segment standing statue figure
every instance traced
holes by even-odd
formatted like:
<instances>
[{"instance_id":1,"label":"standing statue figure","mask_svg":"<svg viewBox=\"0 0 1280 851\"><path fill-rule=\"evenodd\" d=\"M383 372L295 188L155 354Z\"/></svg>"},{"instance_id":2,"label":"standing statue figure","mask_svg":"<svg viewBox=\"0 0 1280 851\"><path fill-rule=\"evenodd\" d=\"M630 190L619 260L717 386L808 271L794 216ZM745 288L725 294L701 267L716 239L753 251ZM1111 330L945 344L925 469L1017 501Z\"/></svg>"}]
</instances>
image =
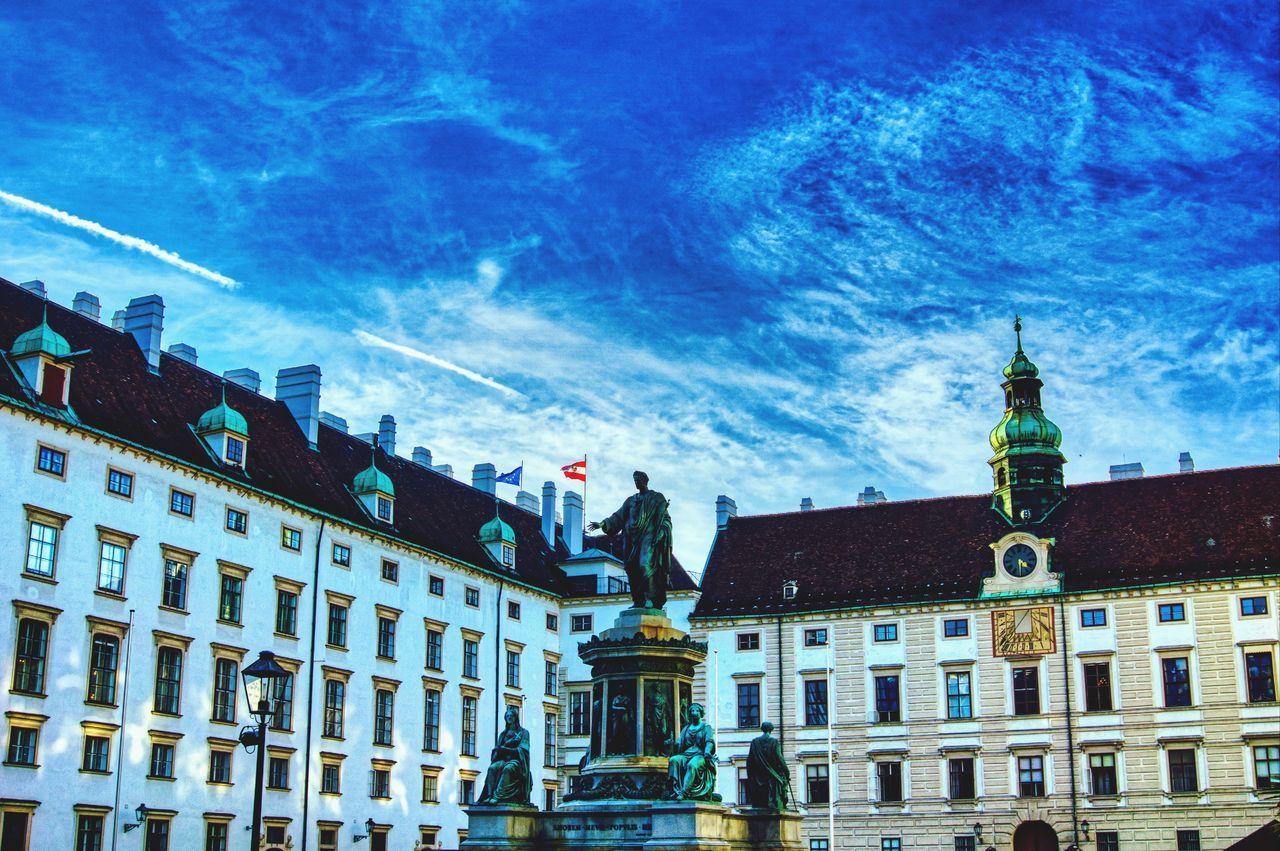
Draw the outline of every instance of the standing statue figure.
<instances>
[{"instance_id":1,"label":"standing statue figure","mask_svg":"<svg viewBox=\"0 0 1280 851\"><path fill-rule=\"evenodd\" d=\"M638 492L627 499L619 510L599 523L589 523L586 530L593 532L601 530L609 537L621 533L624 565L629 581L634 608L662 609L665 604L672 549L672 529L667 500L660 492L648 490L648 475L640 470L632 474Z\"/></svg>"},{"instance_id":2,"label":"standing statue figure","mask_svg":"<svg viewBox=\"0 0 1280 851\"><path fill-rule=\"evenodd\" d=\"M511 804L529 806L532 784L530 768L530 739L528 731L520 726L517 708L509 706L505 712L506 727L500 734L496 745L491 752L491 762L478 803L490 805Z\"/></svg>"},{"instance_id":3,"label":"standing statue figure","mask_svg":"<svg viewBox=\"0 0 1280 851\"><path fill-rule=\"evenodd\" d=\"M746 786L746 796L749 806L774 810L787 809L790 786L790 775L779 740L771 735L774 728L771 722L765 721L761 726L762 734L751 741L746 762L747 781Z\"/></svg>"},{"instance_id":4,"label":"standing statue figure","mask_svg":"<svg viewBox=\"0 0 1280 851\"><path fill-rule=\"evenodd\" d=\"M675 752L668 760L668 771L672 789L667 797L678 800L720 801L720 796L715 793L716 773L715 743L713 729L703 720L704 710L701 704L694 703L689 706L689 723L681 732L676 744Z\"/></svg>"}]
</instances>

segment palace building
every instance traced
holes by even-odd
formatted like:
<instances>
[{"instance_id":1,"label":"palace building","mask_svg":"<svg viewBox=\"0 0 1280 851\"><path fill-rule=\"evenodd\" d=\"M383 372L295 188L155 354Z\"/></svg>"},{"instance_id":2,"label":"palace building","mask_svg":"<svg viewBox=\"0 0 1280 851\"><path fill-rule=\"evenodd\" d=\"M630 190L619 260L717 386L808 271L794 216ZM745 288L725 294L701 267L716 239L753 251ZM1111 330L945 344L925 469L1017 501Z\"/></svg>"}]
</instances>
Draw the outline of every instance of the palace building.
<instances>
[{"instance_id":1,"label":"palace building","mask_svg":"<svg viewBox=\"0 0 1280 851\"><path fill-rule=\"evenodd\" d=\"M0 768L0 849L222 850L247 847L258 757L239 744L241 729L251 724L240 672L269 650L288 674L272 687L277 706L266 738L264 849L455 848L467 833L463 805L478 795L505 707L516 706L531 738L535 806L553 806L577 763L578 730L589 728L590 707L581 695L589 674L575 646L630 602L624 573L606 538L583 537L583 498L547 482L539 498L521 491L515 504L497 499L493 464L476 464L470 485L420 447L399 456L393 417L383 416L376 435L348 435L345 422L320 410L321 369L310 364L278 372L275 398L262 394L257 373L243 368L219 377L198 366L191 346L161 347L165 307L158 295L134 299L110 326L99 321L98 299L81 292L71 310L43 299L43 285L0 282L0 460L3 482L0 585L11 606L0 622L0 643L11 649L0 663L5 759ZM675 563L669 611L683 621L696 601L697 586Z\"/></svg>"},{"instance_id":2,"label":"palace building","mask_svg":"<svg viewBox=\"0 0 1280 851\"><path fill-rule=\"evenodd\" d=\"M1019 327L1016 352L1003 373L1004 414L990 436L992 484L989 494L896 502L871 497L852 507L758 516L737 516L733 499L720 497L717 530L691 632L709 643L715 658L703 696L715 706L724 797L740 800L747 746L763 719L775 722L788 761L810 851L924 849L1044 851L1076 845L1098 851L1223 849L1274 822L1280 802L1280 708L1276 693L1280 518L1280 466L1194 472L1186 455L1177 474L1143 477L1130 468L1114 481L1065 485L1060 432L1043 411L1039 371L1024 352Z\"/></svg>"}]
</instances>

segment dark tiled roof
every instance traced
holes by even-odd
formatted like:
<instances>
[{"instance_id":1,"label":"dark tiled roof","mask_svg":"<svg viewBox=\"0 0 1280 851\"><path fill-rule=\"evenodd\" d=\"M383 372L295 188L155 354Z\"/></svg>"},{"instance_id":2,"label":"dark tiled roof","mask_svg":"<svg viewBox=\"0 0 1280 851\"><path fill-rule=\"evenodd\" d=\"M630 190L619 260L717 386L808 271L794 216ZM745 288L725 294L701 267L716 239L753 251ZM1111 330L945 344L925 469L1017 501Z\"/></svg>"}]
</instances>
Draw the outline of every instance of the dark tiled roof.
<instances>
[{"instance_id":1,"label":"dark tiled roof","mask_svg":"<svg viewBox=\"0 0 1280 851\"><path fill-rule=\"evenodd\" d=\"M247 418L250 438L245 471L224 467L212 458L190 427L221 398L223 380L208 371L166 353L161 355L159 374L152 374L133 338L48 301L49 325L68 339L73 351L88 349L90 353L74 361L69 404L80 424L221 476L237 480L269 494L322 512L352 525L383 533L386 527L373 521L347 489L357 473L369 465L371 447L361 440L324 425L319 428L318 451L313 451L285 405L227 381L226 402ZM396 490L394 537L504 576L475 538L481 526L494 516L494 498L471 486L398 457L378 453L378 466L392 477ZM558 533L554 550L542 537L540 517L504 503L500 513L516 534L519 579L557 594L565 591L564 577L556 563L570 555ZM0 278L0 348L7 352L16 337L39 324L44 300ZM43 407L29 398L11 368L0 365L0 396L31 409ZM673 587L694 587L685 570L673 564Z\"/></svg>"},{"instance_id":2,"label":"dark tiled roof","mask_svg":"<svg viewBox=\"0 0 1280 851\"><path fill-rule=\"evenodd\" d=\"M693 616L766 614L977 598L983 575L992 575L994 562L990 546L1012 530L992 509L989 494L886 503L876 505L735 518L717 536L702 583L702 596ZM1055 539L1051 569L1063 573L1066 590L1080 591L1166 583L1189 579L1280 574L1280 466L1268 465L1069 486L1067 499L1034 534ZM781 588L786 580L799 581L795 599L783 602Z\"/></svg>"}]
</instances>

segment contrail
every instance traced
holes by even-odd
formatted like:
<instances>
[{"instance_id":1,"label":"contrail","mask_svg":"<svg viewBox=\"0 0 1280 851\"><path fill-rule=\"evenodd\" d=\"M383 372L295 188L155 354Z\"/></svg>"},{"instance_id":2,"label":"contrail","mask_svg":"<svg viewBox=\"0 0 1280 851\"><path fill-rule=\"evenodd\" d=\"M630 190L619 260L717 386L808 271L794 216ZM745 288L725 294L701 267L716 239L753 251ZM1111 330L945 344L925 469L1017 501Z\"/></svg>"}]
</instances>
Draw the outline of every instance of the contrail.
<instances>
[{"instance_id":1,"label":"contrail","mask_svg":"<svg viewBox=\"0 0 1280 851\"><path fill-rule=\"evenodd\" d=\"M152 256L160 261L216 283L229 290L239 289L241 283L229 277L182 259L178 254L165 250L150 242L112 230L96 223L32 200L0 190L0 199L19 209L38 214L75 228L100 236L124 246Z\"/></svg>"},{"instance_id":2,"label":"contrail","mask_svg":"<svg viewBox=\"0 0 1280 851\"><path fill-rule=\"evenodd\" d=\"M524 396L524 394L512 388L453 363L413 348L392 342L362 330L357 330L353 333L363 344L389 349L410 358L425 362L455 373L475 382L514 396Z\"/></svg>"}]
</instances>

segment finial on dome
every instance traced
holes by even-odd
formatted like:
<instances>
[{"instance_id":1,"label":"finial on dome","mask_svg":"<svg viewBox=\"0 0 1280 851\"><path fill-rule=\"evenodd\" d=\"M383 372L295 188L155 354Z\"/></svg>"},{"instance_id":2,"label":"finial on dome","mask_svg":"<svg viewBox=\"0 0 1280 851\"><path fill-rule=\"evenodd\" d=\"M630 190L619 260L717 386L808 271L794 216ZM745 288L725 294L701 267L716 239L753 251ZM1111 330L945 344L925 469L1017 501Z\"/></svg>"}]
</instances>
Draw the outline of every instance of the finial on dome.
<instances>
[{"instance_id":1,"label":"finial on dome","mask_svg":"<svg viewBox=\"0 0 1280 851\"><path fill-rule=\"evenodd\" d=\"M1014 328L1017 342L1016 349L1017 352L1022 352L1022 346L1020 334L1022 327L1020 314L1015 316Z\"/></svg>"}]
</instances>

